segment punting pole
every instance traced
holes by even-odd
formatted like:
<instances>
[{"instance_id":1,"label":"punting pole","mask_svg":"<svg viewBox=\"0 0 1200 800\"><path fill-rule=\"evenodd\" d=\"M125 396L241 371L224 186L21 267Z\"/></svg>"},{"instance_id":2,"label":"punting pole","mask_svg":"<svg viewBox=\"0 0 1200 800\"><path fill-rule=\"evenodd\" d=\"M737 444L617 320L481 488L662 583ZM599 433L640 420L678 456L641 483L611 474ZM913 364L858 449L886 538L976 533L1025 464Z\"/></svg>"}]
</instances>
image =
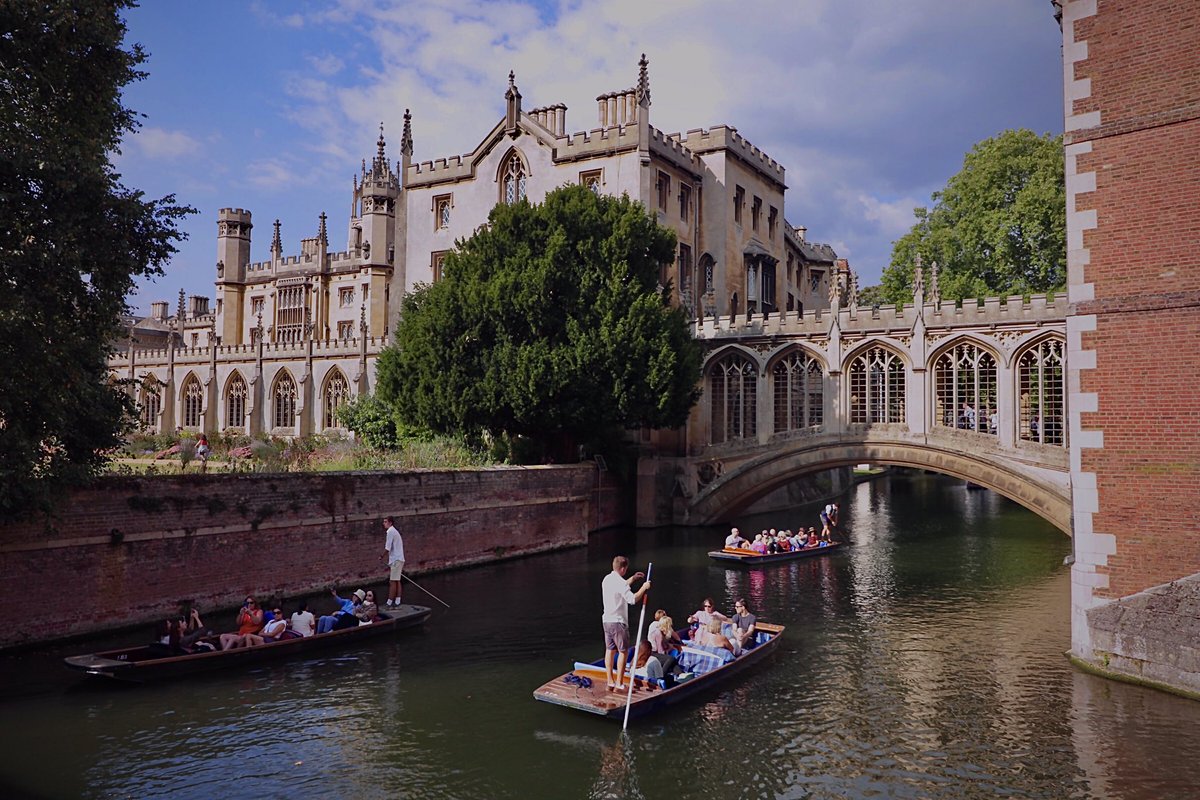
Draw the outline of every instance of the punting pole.
<instances>
[{"instance_id":1,"label":"punting pole","mask_svg":"<svg viewBox=\"0 0 1200 800\"><path fill-rule=\"evenodd\" d=\"M450 605L446 603L431 592L423 587L407 575L402 573L402 578L407 580L417 588L429 595L429 596L449 609Z\"/></svg>"},{"instance_id":2,"label":"punting pole","mask_svg":"<svg viewBox=\"0 0 1200 800\"><path fill-rule=\"evenodd\" d=\"M648 591L643 597L637 632L637 636L634 641L633 656L630 662L628 679L629 683L623 726L622 731L627 730L629 720L632 695L634 683L634 673L636 669L637 654L641 639L641 634L645 616L648 599ZM652 562L648 564L645 580L649 583L652 570Z\"/></svg>"}]
</instances>

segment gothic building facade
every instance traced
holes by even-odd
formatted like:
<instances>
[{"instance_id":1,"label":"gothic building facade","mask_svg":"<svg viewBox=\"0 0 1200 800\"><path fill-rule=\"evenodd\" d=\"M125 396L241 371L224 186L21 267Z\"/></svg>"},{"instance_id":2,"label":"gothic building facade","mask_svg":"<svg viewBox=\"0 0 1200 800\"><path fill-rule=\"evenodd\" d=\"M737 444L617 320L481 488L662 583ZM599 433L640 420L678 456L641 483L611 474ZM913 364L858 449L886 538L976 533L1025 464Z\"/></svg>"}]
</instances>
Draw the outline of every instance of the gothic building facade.
<instances>
[{"instance_id":1,"label":"gothic building facade","mask_svg":"<svg viewBox=\"0 0 1200 800\"><path fill-rule=\"evenodd\" d=\"M215 305L196 297L168 318L165 303L156 303L151 317L133 323L127 345L110 361L115 374L135 380L144 429L161 432L178 429L298 435L338 428L337 408L354 397L374 390L374 358L386 345L403 296L417 285L440 280L442 263L457 239L471 236L497 203L539 202L549 190L569 183L638 200L679 239L674 263L663 265L663 284L672 286L673 300L699 318L827 308L831 291L852 284L848 266L828 245L809 242L804 229L785 220L785 169L727 125L667 134L652 125L648 63L643 55L635 87L597 96L597 127L567 135L565 104L549 104L526 111L512 72L504 95L505 112L471 153L415 162L411 115L406 110L397 163L388 160L382 127L374 157L354 176L345 250L330 250L326 214L321 215L315 236L301 240L299 254L284 256L280 224L275 220L269 261L251 262L252 213L239 207L219 210Z\"/></svg>"}]
</instances>

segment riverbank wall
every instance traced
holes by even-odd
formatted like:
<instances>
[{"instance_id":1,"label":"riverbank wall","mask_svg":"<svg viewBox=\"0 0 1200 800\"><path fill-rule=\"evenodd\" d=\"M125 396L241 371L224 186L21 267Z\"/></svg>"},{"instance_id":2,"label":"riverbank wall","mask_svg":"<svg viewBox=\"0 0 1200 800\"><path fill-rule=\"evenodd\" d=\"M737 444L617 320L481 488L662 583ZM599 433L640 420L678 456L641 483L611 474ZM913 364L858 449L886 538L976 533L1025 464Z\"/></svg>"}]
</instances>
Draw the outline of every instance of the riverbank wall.
<instances>
[{"instance_id":1,"label":"riverbank wall","mask_svg":"<svg viewBox=\"0 0 1200 800\"><path fill-rule=\"evenodd\" d=\"M610 474L582 464L544 467L501 467L475 470L158 476L148 477L109 476L69 495L51 515L0 527L0 603L10 623L0 628L0 648L9 648L153 622L194 603L203 610L237 606L246 595L296 597L336 586L346 592L358 584L385 581L383 515L393 515L404 538L407 572L414 574L468 566L585 544L589 531L633 521L630 495Z\"/></svg>"}]
</instances>

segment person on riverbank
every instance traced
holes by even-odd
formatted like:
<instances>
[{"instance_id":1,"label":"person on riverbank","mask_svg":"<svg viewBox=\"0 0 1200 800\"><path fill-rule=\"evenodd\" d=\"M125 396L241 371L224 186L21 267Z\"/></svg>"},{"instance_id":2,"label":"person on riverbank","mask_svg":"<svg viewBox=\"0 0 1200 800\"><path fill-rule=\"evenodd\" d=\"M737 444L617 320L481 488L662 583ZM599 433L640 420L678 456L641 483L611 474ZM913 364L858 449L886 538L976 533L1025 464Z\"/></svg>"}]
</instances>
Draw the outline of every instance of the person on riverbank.
<instances>
[{"instance_id":1,"label":"person on riverbank","mask_svg":"<svg viewBox=\"0 0 1200 800\"><path fill-rule=\"evenodd\" d=\"M639 602L651 586L651 581L646 580L636 593L631 590L631 585L646 576L640 571L626 579L629 563L626 557L618 555L612 560L612 570L602 581L602 593L603 611L602 620L605 642L605 662L608 690L621 692L624 688L624 673L630 645L628 626L628 607Z\"/></svg>"},{"instance_id":2,"label":"person on riverbank","mask_svg":"<svg viewBox=\"0 0 1200 800\"><path fill-rule=\"evenodd\" d=\"M386 529L385 546L385 557L389 568L389 596L386 602L385 610L400 607L402 590L401 584L405 558L403 542L401 535L395 526L393 517L384 517L383 523Z\"/></svg>"},{"instance_id":3,"label":"person on riverbank","mask_svg":"<svg viewBox=\"0 0 1200 800\"><path fill-rule=\"evenodd\" d=\"M205 434L201 433L198 438L195 449L196 456L200 463L200 470L202 473L206 472L207 464L208 459L211 453L211 448Z\"/></svg>"}]
</instances>

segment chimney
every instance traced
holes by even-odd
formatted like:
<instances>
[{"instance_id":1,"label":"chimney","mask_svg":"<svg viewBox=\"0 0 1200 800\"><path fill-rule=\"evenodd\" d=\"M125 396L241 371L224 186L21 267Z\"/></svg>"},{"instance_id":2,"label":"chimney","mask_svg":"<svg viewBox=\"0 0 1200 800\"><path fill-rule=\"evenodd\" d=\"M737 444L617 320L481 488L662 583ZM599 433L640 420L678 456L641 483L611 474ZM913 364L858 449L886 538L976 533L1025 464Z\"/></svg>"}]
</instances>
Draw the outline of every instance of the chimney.
<instances>
[{"instance_id":1,"label":"chimney","mask_svg":"<svg viewBox=\"0 0 1200 800\"><path fill-rule=\"evenodd\" d=\"M169 303L166 301L156 301L151 303L151 318L161 321L165 321L168 317L168 311Z\"/></svg>"},{"instance_id":2,"label":"chimney","mask_svg":"<svg viewBox=\"0 0 1200 800\"><path fill-rule=\"evenodd\" d=\"M209 314L209 298L205 296L193 295L189 299L189 310L188 317L195 318Z\"/></svg>"},{"instance_id":3,"label":"chimney","mask_svg":"<svg viewBox=\"0 0 1200 800\"><path fill-rule=\"evenodd\" d=\"M799 226L795 228L798 239L802 241L806 241L806 236L807 228L804 226Z\"/></svg>"}]
</instances>

